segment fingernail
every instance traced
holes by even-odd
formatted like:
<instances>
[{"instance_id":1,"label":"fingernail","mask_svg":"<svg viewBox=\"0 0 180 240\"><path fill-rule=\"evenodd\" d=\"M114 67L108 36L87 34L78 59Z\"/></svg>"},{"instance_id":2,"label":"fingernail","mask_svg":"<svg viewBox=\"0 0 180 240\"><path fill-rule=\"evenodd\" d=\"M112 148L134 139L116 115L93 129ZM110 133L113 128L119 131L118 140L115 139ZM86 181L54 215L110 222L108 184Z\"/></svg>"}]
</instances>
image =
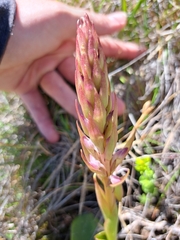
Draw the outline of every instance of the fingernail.
<instances>
[{"instance_id":1,"label":"fingernail","mask_svg":"<svg viewBox=\"0 0 180 240\"><path fill-rule=\"evenodd\" d=\"M118 26L122 25L122 27L126 25L127 20L127 16L125 12L115 12L108 15L108 16L110 20L112 25L118 25Z\"/></svg>"}]
</instances>

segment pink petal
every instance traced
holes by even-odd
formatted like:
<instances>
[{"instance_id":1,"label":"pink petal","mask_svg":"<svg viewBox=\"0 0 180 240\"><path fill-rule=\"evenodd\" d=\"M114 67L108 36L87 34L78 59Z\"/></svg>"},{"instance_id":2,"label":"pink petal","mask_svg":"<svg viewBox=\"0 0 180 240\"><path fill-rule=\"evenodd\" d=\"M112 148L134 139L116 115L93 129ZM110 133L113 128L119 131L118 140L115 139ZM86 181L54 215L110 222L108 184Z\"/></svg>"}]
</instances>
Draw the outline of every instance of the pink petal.
<instances>
[{"instance_id":1,"label":"pink petal","mask_svg":"<svg viewBox=\"0 0 180 240\"><path fill-rule=\"evenodd\" d=\"M89 162L88 160L89 164L90 166L91 164L91 166L95 171L100 170L100 168L104 169L104 166L99 160L95 159L91 154L89 157Z\"/></svg>"},{"instance_id":2,"label":"pink petal","mask_svg":"<svg viewBox=\"0 0 180 240\"><path fill-rule=\"evenodd\" d=\"M127 169L126 168L127 172L124 176L119 177L115 175L110 175L109 178L111 183L110 184L111 187L115 187L122 184L126 179L128 177L129 173L129 169ZM125 168L123 169L124 170L126 169Z\"/></svg>"}]
</instances>

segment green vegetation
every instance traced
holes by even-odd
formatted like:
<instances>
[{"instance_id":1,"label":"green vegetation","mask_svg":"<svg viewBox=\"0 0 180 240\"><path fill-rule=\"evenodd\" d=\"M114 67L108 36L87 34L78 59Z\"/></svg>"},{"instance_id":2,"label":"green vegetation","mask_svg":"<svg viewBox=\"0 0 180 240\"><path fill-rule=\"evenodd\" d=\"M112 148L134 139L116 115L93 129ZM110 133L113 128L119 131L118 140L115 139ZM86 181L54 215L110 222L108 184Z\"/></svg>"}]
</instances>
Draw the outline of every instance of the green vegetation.
<instances>
[{"instance_id":1,"label":"green vegetation","mask_svg":"<svg viewBox=\"0 0 180 240\"><path fill-rule=\"evenodd\" d=\"M148 198L149 202L153 196L157 196L158 192L158 188L155 186L156 178L155 173L151 167L151 157L147 155L145 155L141 157L137 157L135 160L135 168L138 173L139 171L140 176L139 177L139 182L142 188L143 194L139 196L141 204L145 204Z\"/></svg>"},{"instance_id":2,"label":"green vegetation","mask_svg":"<svg viewBox=\"0 0 180 240\"><path fill-rule=\"evenodd\" d=\"M70 239L73 240L92 240L96 229L98 224L98 220L94 218L93 214L85 214L83 215L77 216L73 221L71 225L71 235Z\"/></svg>"}]
</instances>

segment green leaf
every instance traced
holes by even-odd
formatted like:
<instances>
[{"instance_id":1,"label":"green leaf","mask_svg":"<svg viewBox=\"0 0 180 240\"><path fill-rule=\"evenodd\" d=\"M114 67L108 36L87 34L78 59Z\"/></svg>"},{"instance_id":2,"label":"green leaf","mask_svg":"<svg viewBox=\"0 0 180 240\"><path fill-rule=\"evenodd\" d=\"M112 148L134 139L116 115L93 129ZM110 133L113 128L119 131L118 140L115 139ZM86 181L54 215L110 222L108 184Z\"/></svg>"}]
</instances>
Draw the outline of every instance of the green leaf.
<instances>
[{"instance_id":1,"label":"green leaf","mask_svg":"<svg viewBox=\"0 0 180 240\"><path fill-rule=\"evenodd\" d=\"M139 196L140 202L140 203L144 205L145 204L147 199L147 195L143 193L143 194Z\"/></svg>"},{"instance_id":2,"label":"green leaf","mask_svg":"<svg viewBox=\"0 0 180 240\"><path fill-rule=\"evenodd\" d=\"M9 240L13 239L13 233L6 233L5 237L7 237L5 238Z\"/></svg>"},{"instance_id":3,"label":"green leaf","mask_svg":"<svg viewBox=\"0 0 180 240\"><path fill-rule=\"evenodd\" d=\"M95 240L107 240L107 239L106 235L104 231L101 232L95 235Z\"/></svg>"},{"instance_id":4,"label":"green leaf","mask_svg":"<svg viewBox=\"0 0 180 240\"><path fill-rule=\"evenodd\" d=\"M153 180L145 179L140 179L139 181L142 187L143 192L146 193L153 193L154 192L155 184L154 186L154 181Z\"/></svg>"},{"instance_id":5,"label":"green leaf","mask_svg":"<svg viewBox=\"0 0 180 240\"><path fill-rule=\"evenodd\" d=\"M122 8L121 10L125 12L127 12L127 5L126 0L122 0L121 2Z\"/></svg>"},{"instance_id":6,"label":"green leaf","mask_svg":"<svg viewBox=\"0 0 180 240\"><path fill-rule=\"evenodd\" d=\"M144 3L146 3L146 0L139 0L132 11L131 16L131 17L135 17L136 13L141 9L141 5Z\"/></svg>"},{"instance_id":7,"label":"green leaf","mask_svg":"<svg viewBox=\"0 0 180 240\"><path fill-rule=\"evenodd\" d=\"M73 221L71 225L71 240L93 240L94 238L94 234L97 227L98 221L93 215L94 214L82 214L84 215L77 216Z\"/></svg>"},{"instance_id":8,"label":"green leaf","mask_svg":"<svg viewBox=\"0 0 180 240\"><path fill-rule=\"evenodd\" d=\"M121 83L125 84L127 82L127 78L123 76L122 75L119 79Z\"/></svg>"}]
</instances>

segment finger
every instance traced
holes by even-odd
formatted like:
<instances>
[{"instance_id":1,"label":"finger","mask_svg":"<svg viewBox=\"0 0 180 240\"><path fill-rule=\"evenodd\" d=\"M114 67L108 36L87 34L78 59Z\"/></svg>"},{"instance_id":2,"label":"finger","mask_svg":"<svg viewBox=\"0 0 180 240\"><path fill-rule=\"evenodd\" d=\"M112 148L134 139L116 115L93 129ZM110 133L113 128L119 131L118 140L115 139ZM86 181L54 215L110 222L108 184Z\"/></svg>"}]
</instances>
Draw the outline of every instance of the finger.
<instances>
[{"instance_id":1,"label":"finger","mask_svg":"<svg viewBox=\"0 0 180 240\"><path fill-rule=\"evenodd\" d=\"M75 108L75 99L77 98L75 93L72 89L63 79L57 72L53 71L48 73L41 79L40 85L45 92L50 96L62 107L69 113L75 117L76 118L77 118L77 114Z\"/></svg>"},{"instance_id":2,"label":"finger","mask_svg":"<svg viewBox=\"0 0 180 240\"><path fill-rule=\"evenodd\" d=\"M111 34L122 29L123 29L126 24L127 20L126 14L123 12L117 12L105 15L105 14L96 13L88 11L84 9L76 8L64 5L61 3L55 3L57 4L56 8L57 18L59 26L58 28L62 38L62 36L66 39L73 37L75 37L76 33L77 25L77 20L82 17L87 13L89 16L90 20L94 23L95 27L96 30L98 34L103 35ZM57 27L57 21L56 23L56 29Z\"/></svg>"},{"instance_id":3,"label":"finger","mask_svg":"<svg viewBox=\"0 0 180 240\"><path fill-rule=\"evenodd\" d=\"M125 59L130 60L136 57L142 53L146 50L146 48L137 44L130 42L124 42L120 40L116 39L113 39L109 37L102 37L101 40L101 44L103 48L104 52L107 57L112 57L118 59Z\"/></svg>"},{"instance_id":4,"label":"finger","mask_svg":"<svg viewBox=\"0 0 180 240\"><path fill-rule=\"evenodd\" d=\"M75 99L77 99L77 97L75 93L64 81L58 74L57 72L53 72L46 74L41 81L41 85L42 89L58 103L72 115L76 118L77 118L77 114L75 108ZM125 109L125 105L123 101L119 98L117 98L118 110L118 115L122 115L123 114Z\"/></svg>"},{"instance_id":5,"label":"finger","mask_svg":"<svg viewBox=\"0 0 180 240\"><path fill-rule=\"evenodd\" d=\"M83 16L84 16L85 13L87 13L90 19L93 23L98 34L100 35L104 35L111 34L118 31L122 30L125 26L127 22L127 17L126 13L122 12L116 12L105 15L106 14L99 14L92 12L86 12L88 11L82 13L84 14L79 14L79 18Z\"/></svg>"},{"instance_id":6,"label":"finger","mask_svg":"<svg viewBox=\"0 0 180 240\"><path fill-rule=\"evenodd\" d=\"M102 38L101 39L101 44L103 48L104 52L107 57L111 57L119 59L125 59L130 60L136 57L142 53L147 49L134 43L126 42L121 41L117 39L113 39L108 37L104 37ZM59 72L63 75L63 77L73 84L74 84L75 61L75 58L72 56L70 57L68 57L63 60L58 67Z\"/></svg>"},{"instance_id":7,"label":"finger","mask_svg":"<svg viewBox=\"0 0 180 240\"><path fill-rule=\"evenodd\" d=\"M45 104L44 100L41 95L39 91L36 89L34 90L32 90L24 94L20 95L21 98L30 114L37 125L38 128L44 137L50 142L57 142L59 138L59 135L55 129L54 125L52 121L49 113Z\"/></svg>"},{"instance_id":8,"label":"finger","mask_svg":"<svg viewBox=\"0 0 180 240\"><path fill-rule=\"evenodd\" d=\"M68 57L61 62L58 67L59 68L57 68L61 75L72 84L74 84L75 80L74 78L75 76L75 60L74 56L70 56L72 57Z\"/></svg>"},{"instance_id":9,"label":"finger","mask_svg":"<svg viewBox=\"0 0 180 240\"><path fill-rule=\"evenodd\" d=\"M67 79L73 84L74 84L74 74L75 70L74 57L70 57L68 58L58 67L59 71L63 74L63 76ZM123 101L119 98L117 98L118 110L118 115L122 115L124 113L125 109L125 105Z\"/></svg>"},{"instance_id":10,"label":"finger","mask_svg":"<svg viewBox=\"0 0 180 240\"><path fill-rule=\"evenodd\" d=\"M125 111L125 104L118 96L117 99L118 111L118 115L121 116Z\"/></svg>"}]
</instances>

